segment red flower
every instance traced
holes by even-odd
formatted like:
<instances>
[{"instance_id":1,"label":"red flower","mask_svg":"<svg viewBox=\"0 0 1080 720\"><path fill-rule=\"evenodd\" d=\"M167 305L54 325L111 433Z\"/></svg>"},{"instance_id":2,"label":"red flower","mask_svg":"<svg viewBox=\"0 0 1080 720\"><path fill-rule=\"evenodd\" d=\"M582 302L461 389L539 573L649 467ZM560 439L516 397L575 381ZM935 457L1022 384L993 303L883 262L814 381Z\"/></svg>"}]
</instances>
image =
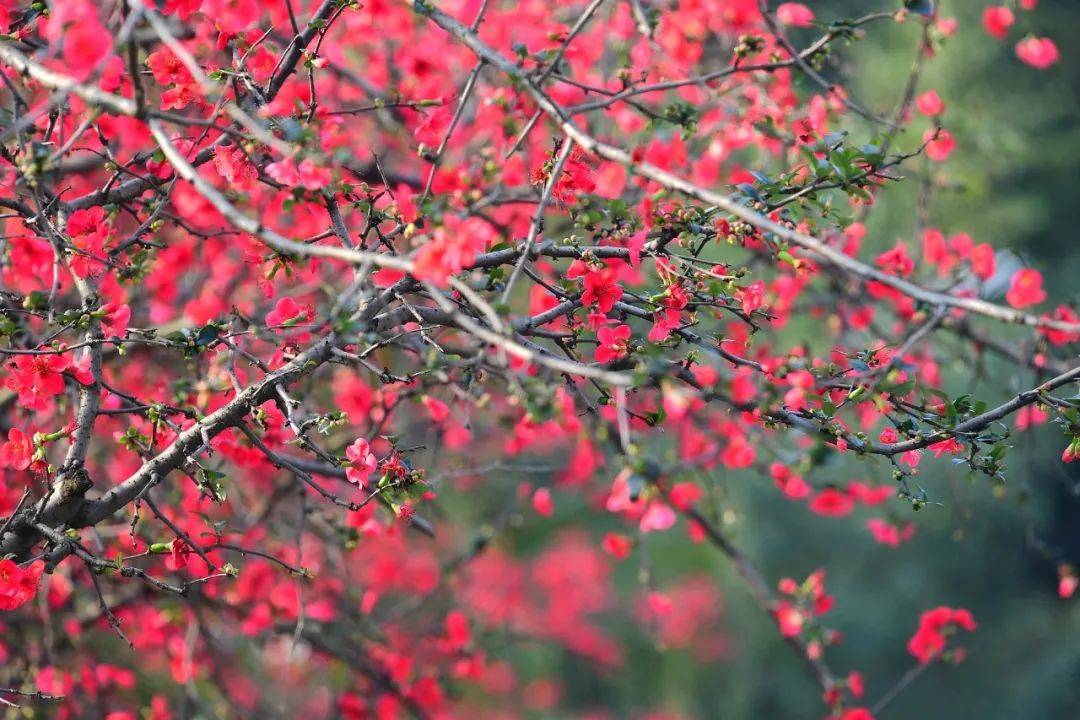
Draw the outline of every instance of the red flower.
<instances>
[{"instance_id":1,"label":"red flower","mask_svg":"<svg viewBox=\"0 0 1080 720\"><path fill-rule=\"evenodd\" d=\"M430 282L440 287L445 287L449 282L449 278L473 263L476 257L486 245L486 235L477 227L472 226L468 223L456 223L448 221L446 227L438 227L430 238L419 249L415 257L413 275L419 280Z\"/></svg>"},{"instance_id":2,"label":"red flower","mask_svg":"<svg viewBox=\"0 0 1080 720\"><path fill-rule=\"evenodd\" d=\"M1015 22L1015 17L1013 12L1010 8L1002 6L994 6L986 8L984 12L982 18L983 25L987 33L998 40L1002 40L1007 37L1009 29Z\"/></svg>"},{"instance_id":3,"label":"red flower","mask_svg":"<svg viewBox=\"0 0 1080 720\"><path fill-rule=\"evenodd\" d=\"M267 326L272 328L277 327L288 327L304 320L306 316L306 312L304 308L291 297L286 296L279 299L273 310L267 313L265 320Z\"/></svg>"},{"instance_id":4,"label":"red flower","mask_svg":"<svg viewBox=\"0 0 1080 720\"><path fill-rule=\"evenodd\" d=\"M306 158L298 165L299 185L309 190L319 190L324 188L331 183L332 176L330 170L316 165L310 158Z\"/></svg>"},{"instance_id":5,"label":"red flower","mask_svg":"<svg viewBox=\"0 0 1080 720\"><path fill-rule=\"evenodd\" d=\"M639 527L642 532L661 531L669 529L675 524L677 517L674 511L667 505L662 502L654 501L648 507L640 520Z\"/></svg>"},{"instance_id":6,"label":"red flower","mask_svg":"<svg viewBox=\"0 0 1080 720\"><path fill-rule=\"evenodd\" d=\"M580 148L575 146L563 166L562 171L552 191L552 195L559 201L568 203L576 199L578 193L591 193L597 188L593 169L586 163L586 155ZM532 172L531 180L535 184L547 184L553 164L550 162Z\"/></svg>"},{"instance_id":7,"label":"red flower","mask_svg":"<svg viewBox=\"0 0 1080 720\"><path fill-rule=\"evenodd\" d=\"M1047 411L1035 405L1022 407L1016 414L1015 419L1016 426L1018 430L1023 431L1031 427L1043 424L1048 420L1049 416Z\"/></svg>"},{"instance_id":8,"label":"red flower","mask_svg":"<svg viewBox=\"0 0 1080 720\"><path fill-rule=\"evenodd\" d=\"M852 671L847 678L847 682L848 688L854 697L861 698L864 694L864 683L862 674L856 671Z\"/></svg>"},{"instance_id":9,"label":"red flower","mask_svg":"<svg viewBox=\"0 0 1080 720\"><path fill-rule=\"evenodd\" d=\"M932 117L940 115L945 110L945 105L938 93L934 90L930 90L917 96L916 101L916 106L920 112L927 116Z\"/></svg>"},{"instance_id":10,"label":"red flower","mask_svg":"<svg viewBox=\"0 0 1080 720\"><path fill-rule=\"evenodd\" d=\"M874 506L882 503L894 496L895 491L889 485L882 485L875 487L871 487L861 482L856 481L849 484L847 488L848 493L851 497L867 506Z\"/></svg>"},{"instance_id":11,"label":"red flower","mask_svg":"<svg viewBox=\"0 0 1080 720\"><path fill-rule=\"evenodd\" d=\"M828 488L818 493L810 502L810 508L814 513L825 516L838 517L850 514L855 509L855 500L848 494L833 488Z\"/></svg>"},{"instance_id":12,"label":"red flower","mask_svg":"<svg viewBox=\"0 0 1080 720\"><path fill-rule=\"evenodd\" d=\"M783 637L794 637L800 634L807 619L805 612L789 601L784 601L778 604L775 612L780 632Z\"/></svg>"},{"instance_id":13,"label":"red flower","mask_svg":"<svg viewBox=\"0 0 1080 720\"><path fill-rule=\"evenodd\" d=\"M258 171L239 147L220 147L215 149L214 160L214 166L218 173L225 180L242 188L249 186L258 179Z\"/></svg>"},{"instance_id":14,"label":"red flower","mask_svg":"<svg viewBox=\"0 0 1080 720\"><path fill-rule=\"evenodd\" d=\"M94 384L94 378L90 366L91 362L91 358L89 354L84 354L79 360L72 362L68 365L67 370L74 378L78 382L83 385L88 386Z\"/></svg>"},{"instance_id":15,"label":"red flower","mask_svg":"<svg viewBox=\"0 0 1080 720\"><path fill-rule=\"evenodd\" d=\"M536 490L532 497L532 506L536 513L543 517L550 517L554 512L554 505L549 488L544 487Z\"/></svg>"},{"instance_id":16,"label":"red flower","mask_svg":"<svg viewBox=\"0 0 1080 720\"><path fill-rule=\"evenodd\" d=\"M227 34L236 34L247 28L258 20L262 14L257 0L204 0L202 11L207 17L212 18L219 28Z\"/></svg>"},{"instance_id":17,"label":"red flower","mask_svg":"<svg viewBox=\"0 0 1080 720\"><path fill-rule=\"evenodd\" d=\"M8 388L18 393L20 404L29 409L36 410L43 410L47 408L49 399L63 392L64 386L63 371L69 367L69 361L60 355L20 355L9 365L11 373L6 382Z\"/></svg>"},{"instance_id":18,"label":"red flower","mask_svg":"<svg viewBox=\"0 0 1080 720\"><path fill-rule=\"evenodd\" d=\"M770 467L770 474L776 485L789 499L796 500L804 499L810 495L812 489L802 476L792 471L782 463L774 462Z\"/></svg>"},{"instance_id":19,"label":"red flower","mask_svg":"<svg viewBox=\"0 0 1080 720\"><path fill-rule=\"evenodd\" d=\"M285 158L285 159L266 165L265 170L267 176L281 184L290 187L294 187L300 185L300 177L293 158Z\"/></svg>"},{"instance_id":20,"label":"red flower","mask_svg":"<svg viewBox=\"0 0 1080 720\"><path fill-rule=\"evenodd\" d=\"M929 448L933 453L935 457L939 457L946 452L954 454L963 452L963 446L955 437L951 437L944 440L931 444Z\"/></svg>"},{"instance_id":21,"label":"red flower","mask_svg":"<svg viewBox=\"0 0 1080 720\"><path fill-rule=\"evenodd\" d=\"M19 607L35 597L39 581L44 569L44 563L36 562L25 568L21 568L13 561L9 559L0 559L0 611L10 611Z\"/></svg>"},{"instance_id":22,"label":"red flower","mask_svg":"<svg viewBox=\"0 0 1080 720\"><path fill-rule=\"evenodd\" d=\"M614 327L606 326L601 328L597 331L598 345L595 351L595 358L598 362L607 363L623 358L628 354L628 341L631 335L631 328L624 324Z\"/></svg>"},{"instance_id":23,"label":"red flower","mask_svg":"<svg viewBox=\"0 0 1080 720\"><path fill-rule=\"evenodd\" d=\"M420 398L421 403L426 408L433 422L442 424L450 417L450 408L446 403L436 398L429 395L425 395Z\"/></svg>"},{"instance_id":24,"label":"red flower","mask_svg":"<svg viewBox=\"0 0 1080 720\"><path fill-rule=\"evenodd\" d=\"M1037 69L1044 70L1057 63L1061 56L1055 43L1048 38L1029 37L1017 43L1015 50L1017 57L1023 62Z\"/></svg>"},{"instance_id":25,"label":"red flower","mask_svg":"<svg viewBox=\"0 0 1080 720\"><path fill-rule=\"evenodd\" d=\"M740 288L735 293L741 304L744 313L748 315L759 309L763 303L766 287L763 281L759 280L745 288Z\"/></svg>"},{"instance_id":26,"label":"red flower","mask_svg":"<svg viewBox=\"0 0 1080 720\"><path fill-rule=\"evenodd\" d=\"M162 101L161 110L180 109L184 109L190 104L199 102L201 95L198 86L193 83L189 83L175 86L163 92L161 97Z\"/></svg>"},{"instance_id":27,"label":"red flower","mask_svg":"<svg viewBox=\"0 0 1080 720\"><path fill-rule=\"evenodd\" d=\"M1006 294L1006 301L1015 308L1023 308L1043 302L1046 298L1046 294L1042 287L1043 280L1040 271L1033 269L1020 269L1012 276L1009 289Z\"/></svg>"},{"instance_id":28,"label":"red flower","mask_svg":"<svg viewBox=\"0 0 1080 720\"><path fill-rule=\"evenodd\" d=\"M952 609L945 606L926 611L921 615L918 628L908 643L908 651L918 659L921 664L926 664L941 655L946 649L948 636L954 634L957 629L975 631L977 626L970 612L965 609Z\"/></svg>"},{"instance_id":29,"label":"red flower","mask_svg":"<svg viewBox=\"0 0 1080 720\"><path fill-rule=\"evenodd\" d=\"M926 150L927 156L932 160L936 162L944 162L951 154L955 148L955 141L952 135L948 130L940 129L941 130L930 129L924 135L923 140L927 143Z\"/></svg>"},{"instance_id":30,"label":"red flower","mask_svg":"<svg viewBox=\"0 0 1080 720\"><path fill-rule=\"evenodd\" d=\"M740 434L731 438L721 455L721 461L728 469L738 469L750 467L756 458L756 450L753 444L748 441L745 436Z\"/></svg>"},{"instance_id":31,"label":"red flower","mask_svg":"<svg viewBox=\"0 0 1080 720\"><path fill-rule=\"evenodd\" d=\"M1065 599L1072 597L1080 581L1073 567L1067 564L1063 564L1058 567L1059 579L1058 593L1060 598Z\"/></svg>"},{"instance_id":32,"label":"red flower","mask_svg":"<svg viewBox=\"0 0 1080 720\"><path fill-rule=\"evenodd\" d=\"M67 224L67 233L72 236L80 236L92 234L109 235L109 229L106 221L104 208L96 206L91 208L76 210L69 216Z\"/></svg>"},{"instance_id":33,"label":"red flower","mask_svg":"<svg viewBox=\"0 0 1080 720\"><path fill-rule=\"evenodd\" d=\"M612 532L607 532L604 537L602 543L603 550L613 557L619 560L625 559L629 556L633 546L633 540L627 536Z\"/></svg>"},{"instance_id":34,"label":"red flower","mask_svg":"<svg viewBox=\"0 0 1080 720\"><path fill-rule=\"evenodd\" d=\"M873 518L867 521L867 527L876 542L891 547L896 547L914 535L915 526L910 523L905 523L901 526L897 526L885 520L878 518Z\"/></svg>"},{"instance_id":35,"label":"red flower","mask_svg":"<svg viewBox=\"0 0 1080 720\"><path fill-rule=\"evenodd\" d=\"M879 255L876 260L876 264L887 274L905 277L911 274L914 269L914 262L908 254L906 244L902 242L898 242L894 248Z\"/></svg>"},{"instance_id":36,"label":"red flower","mask_svg":"<svg viewBox=\"0 0 1080 720\"><path fill-rule=\"evenodd\" d=\"M610 312L614 304L621 298L623 293L622 289L614 279L614 273L609 267L601 270L587 272L584 278L584 291L581 297L582 302L586 305L596 305L602 313Z\"/></svg>"},{"instance_id":37,"label":"red flower","mask_svg":"<svg viewBox=\"0 0 1080 720\"><path fill-rule=\"evenodd\" d=\"M105 254L104 247L110 236L110 229L106 222L104 210L99 206L88 209L74 211L69 218L66 229L73 247L77 250L70 259L71 270L80 278L99 276L107 267L102 259Z\"/></svg>"},{"instance_id":38,"label":"red flower","mask_svg":"<svg viewBox=\"0 0 1080 720\"><path fill-rule=\"evenodd\" d=\"M787 2L778 6L776 12L776 17L781 23L797 27L808 27L812 25L814 18L814 14L812 10L801 3Z\"/></svg>"},{"instance_id":39,"label":"red flower","mask_svg":"<svg viewBox=\"0 0 1080 720\"><path fill-rule=\"evenodd\" d=\"M290 187L302 187L309 190L318 190L328 185L331 180L331 174L329 170L318 166L309 158L304 159L297 165L294 158L289 157L277 162L268 164L265 169L267 175L283 185Z\"/></svg>"},{"instance_id":40,"label":"red flower","mask_svg":"<svg viewBox=\"0 0 1080 720\"><path fill-rule=\"evenodd\" d=\"M119 305L110 302L102 307L101 310L104 314L100 321L103 332L107 338L118 338L122 339L126 336L128 325L131 315L131 311L129 305L125 304Z\"/></svg>"},{"instance_id":41,"label":"red flower","mask_svg":"<svg viewBox=\"0 0 1080 720\"><path fill-rule=\"evenodd\" d=\"M611 489L605 503L606 509L610 512L621 512L633 510L640 507L640 498L634 494L628 481L629 471L625 470L613 479Z\"/></svg>"},{"instance_id":42,"label":"red flower","mask_svg":"<svg viewBox=\"0 0 1080 720\"><path fill-rule=\"evenodd\" d=\"M164 0L164 5L161 11L165 14L171 14L176 13L181 19L186 21L189 17L201 8L202 0Z\"/></svg>"},{"instance_id":43,"label":"red flower","mask_svg":"<svg viewBox=\"0 0 1080 720\"><path fill-rule=\"evenodd\" d=\"M346 474L348 481L359 486L364 486L368 478L377 468L378 464L367 440L363 438L359 438L350 446L346 450L346 456L351 464L346 470Z\"/></svg>"},{"instance_id":44,"label":"red flower","mask_svg":"<svg viewBox=\"0 0 1080 720\"><path fill-rule=\"evenodd\" d=\"M680 510L687 510L702 497L703 492L700 486L690 482L682 482L674 485L669 495L669 499L672 505Z\"/></svg>"},{"instance_id":45,"label":"red flower","mask_svg":"<svg viewBox=\"0 0 1080 720\"><path fill-rule=\"evenodd\" d=\"M1047 328L1040 328L1040 331L1052 345L1063 345L1080 340L1080 334ZM1045 316L1059 321L1076 324L1080 323L1080 316L1072 308L1062 305L1057 307L1051 316Z\"/></svg>"},{"instance_id":46,"label":"red flower","mask_svg":"<svg viewBox=\"0 0 1080 720\"><path fill-rule=\"evenodd\" d=\"M938 228L929 228L923 232L923 257L927 264L938 267L941 274L947 274L955 262L955 258L949 251L943 234Z\"/></svg>"},{"instance_id":47,"label":"red flower","mask_svg":"<svg viewBox=\"0 0 1080 720\"><path fill-rule=\"evenodd\" d=\"M188 563L188 557L192 551L191 547L182 538L175 538L170 545L171 558L175 569L185 568Z\"/></svg>"},{"instance_id":48,"label":"red flower","mask_svg":"<svg viewBox=\"0 0 1080 720\"><path fill-rule=\"evenodd\" d=\"M105 271L106 264L102 259L105 255L103 239L97 235L72 237L72 245L76 250L70 260L70 266L73 273L79 278L98 277Z\"/></svg>"},{"instance_id":49,"label":"red flower","mask_svg":"<svg viewBox=\"0 0 1080 720\"><path fill-rule=\"evenodd\" d=\"M838 720L875 720L874 715L867 709L863 707L856 707L845 710Z\"/></svg>"},{"instance_id":50,"label":"red flower","mask_svg":"<svg viewBox=\"0 0 1080 720\"><path fill-rule=\"evenodd\" d=\"M972 267L972 271L980 278L985 281L990 279L995 274L996 268L996 256L993 247L987 243L983 243L972 248L969 258Z\"/></svg>"},{"instance_id":51,"label":"red flower","mask_svg":"<svg viewBox=\"0 0 1080 720\"><path fill-rule=\"evenodd\" d=\"M112 35L101 25L96 16L83 18L71 24L65 31L63 37L63 59L70 73L81 80L86 79L97 65L112 52L113 44Z\"/></svg>"},{"instance_id":52,"label":"red flower","mask_svg":"<svg viewBox=\"0 0 1080 720\"><path fill-rule=\"evenodd\" d=\"M188 84L194 81L189 71L182 61L168 48L162 48L150 54L147 58L146 62L155 80L162 85ZM223 152L219 148L218 153Z\"/></svg>"},{"instance_id":53,"label":"red flower","mask_svg":"<svg viewBox=\"0 0 1080 720\"><path fill-rule=\"evenodd\" d=\"M682 323L681 315L678 310L670 309L666 309L656 313L654 323L648 334L648 340L651 342L661 342L667 339L675 329L679 328Z\"/></svg>"},{"instance_id":54,"label":"red flower","mask_svg":"<svg viewBox=\"0 0 1080 720\"><path fill-rule=\"evenodd\" d=\"M34 447L32 441L19 428L11 428L8 432L8 441L0 447L0 465L18 470L24 470L29 467L34 453Z\"/></svg>"}]
</instances>

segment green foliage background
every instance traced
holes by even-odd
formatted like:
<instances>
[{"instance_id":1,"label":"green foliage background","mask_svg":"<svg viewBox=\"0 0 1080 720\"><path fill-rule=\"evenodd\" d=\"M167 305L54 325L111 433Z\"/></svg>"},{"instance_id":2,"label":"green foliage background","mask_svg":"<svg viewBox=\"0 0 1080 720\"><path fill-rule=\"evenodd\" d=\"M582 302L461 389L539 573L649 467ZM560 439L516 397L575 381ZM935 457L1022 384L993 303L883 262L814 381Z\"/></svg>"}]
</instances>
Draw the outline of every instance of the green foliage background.
<instances>
[{"instance_id":1,"label":"green foliage background","mask_svg":"<svg viewBox=\"0 0 1080 720\"><path fill-rule=\"evenodd\" d=\"M860 669L866 678L868 705L880 698L914 662L904 647L922 610L940 605L971 608L981 626L976 634L962 638L970 657L958 667L936 665L882 712L881 718L1080 718L1080 602L1058 600L1055 566L1028 545L1029 533L1080 566L1080 471L1060 465L1061 433L1052 426L1014 437L1008 486L995 492L986 478L967 479L963 468L925 458L920 479L933 503L915 516L919 528L914 539L895 550L874 544L865 528L866 511L839 520L815 517L802 504L784 502L767 479L723 472L718 480L739 512L734 538L774 582L785 575L800 579L819 567L827 568L827 587L839 600L827 623L843 632L844 642L827 653L835 670ZM956 136L957 150L946 166L950 187L935 190L930 201L931 221L949 233L963 231L1014 253L1044 272L1053 302L1077 299L1076 273L1080 262L1078 188L1080 64L1069 45L1080 22L1080 2L1043 0L1036 13L1019 12L1010 41L998 43L983 32L979 19L986 2L945 2L942 14L959 19L959 30L925 72L919 89L936 88L948 104L945 124ZM648 540L655 583L661 588L687 573L714 574L725 598L724 622L733 642L731 658L705 664L680 651L659 652L632 622L608 625L632 650L624 670L601 674L581 660L535 645L509 650L537 677L555 676L565 687L563 711L580 713L603 708L616 717L632 717L657 706L700 718L817 718L824 714L817 686L746 593L724 558L707 546L692 547L681 530ZM875 111L890 113L907 79L921 30L916 23L872 25L867 38L846 49L840 70L857 79L849 86ZM905 171L911 179L888 190L871 216L865 250L890 246L898 239L913 240L920 160ZM974 384L982 398L996 403L1018 388L1031 386L1033 375L989 363L980 377L970 362L957 361L942 368L948 389L962 393ZM1054 37L1062 51L1063 61L1048 71L1037 71L1018 62L1012 45L1027 32ZM814 473L815 482L873 477L888 482L888 465L835 459ZM808 3L823 22L893 7L888 2L829 1ZM619 567L619 585L626 598L638 589L640 564L636 557ZM596 522L595 511L561 506L554 523ZM542 526L518 531L502 541L528 554ZM921 120L898 142L901 150L916 148L926 121ZM848 124L855 140L869 140L867 124L855 119ZM892 501L901 518L913 512L901 501Z\"/></svg>"}]
</instances>

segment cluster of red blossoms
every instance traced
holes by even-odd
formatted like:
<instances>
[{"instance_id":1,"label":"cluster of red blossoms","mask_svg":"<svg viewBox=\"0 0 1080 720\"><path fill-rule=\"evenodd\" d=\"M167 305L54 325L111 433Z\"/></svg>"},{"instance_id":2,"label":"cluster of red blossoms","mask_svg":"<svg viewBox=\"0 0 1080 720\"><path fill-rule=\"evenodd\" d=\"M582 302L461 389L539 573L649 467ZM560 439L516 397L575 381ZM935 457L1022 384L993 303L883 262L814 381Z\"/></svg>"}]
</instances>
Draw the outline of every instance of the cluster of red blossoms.
<instances>
[{"instance_id":1,"label":"cluster of red blossoms","mask_svg":"<svg viewBox=\"0 0 1080 720\"><path fill-rule=\"evenodd\" d=\"M881 558L914 536L910 512L926 505L931 473L949 461L1000 482L1010 429L1064 428L1067 461L1080 455L1072 386L1080 317L1072 305L1048 305L1051 278L987 243L916 216L911 239L897 239L866 217L918 158L930 187L951 182L949 159L969 141L952 98L924 85L920 72L947 48L958 22L917 1L842 23L805 3L726 0L579 2L455 0L150 0L123 2L0 0L3 126L0 136L0 351L4 352L0 452L0 611L0 698L56 703L57 717L166 720L185 714L380 719L593 715L536 656L575 657L598 675L627 669L643 644L716 663L734 652L716 579L679 566L683 554L710 551L732 563L780 644L811 669L830 719L873 720L861 672L829 668L842 633L824 623L837 604L822 570L777 584L738 545L756 510L730 489L755 476L767 501L786 499L814 527L848 518ZM891 122L842 86L841 49L885 26L910 38L919 58ZM951 397L952 366L988 354L1045 383L993 407L994 398ZM970 611L943 607L925 612L908 647L920 664L963 658L952 636L976 628ZM1030 34L1014 46L1021 63L1047 70L1060 60L1053 40ZM1003 40L1028 20L1012 1L983 15L990 36ZM1059 596L1070 597L1079 585L1073 563L1053 557ZM868 480L845 475L853 458L882 460ZM677 720L682 714L642 706L641 717ZM124 668L101 659L130 645Z\"/></svg>"},{"instance_id":2,"label":"cluster of red blossoms","mask_svg":"<svg viewBox=\"0 0 1080 720\"><path fill-rule=\"evenodd\" d=\"M11 390L17 393L20 405L31 410L47 410L51 405L51 400L65 390L64 374L69 374L76 380L85 385L91 385L93 381L89 367L89 355L85 355L82 360L74 362L66 355L47 353L35 355L20 355L8 363L9 373L5 384Z\"/></svg>"},{"instance_id":3,"label":"cluster of red blossoms","mask_svg":"<svg viewBox=\"0 0 1080 720\"><path fill-rule=\"evenodd\" d=\"M1055 42L1051 38L1028 35L1016 43L1015 48L1016 56L1025 63L1037 69L1046 69L1059 62L1060 54ZM987 7L982 16L983 25L987 33L999 40L1007 40L1010 30L1016 21L1016 15L1009 6L1000 5ZM1020 0L1019 4L1021 9L1029 11L1036 9L1039 0Z\"/></svg>"},{"instance_id":4,"label":"cluster of red blossoms","mask_svg":"<svg viewBox=\"0 0 1080 720\"><path fill-rule=\"evenodd\" d=\"M908 650L923 665L939 658L959 662L966 656L963 648L948 647L948 641L958 630L975 631L977 626L972 614L967 609L955 609L942 606L925 612L920 616L918 628L907 644Z\"/></svg>"},{"instance_id":5,"label":"cluster of red blossoms","mask_svg":"<svg viewBox=\"0 0 1080 720\"><path fill-rule=\"evenodd\" d=\"M801 584L790 578L783 578L779 584L780 592L791 599L782 600L774 610L781 633L784 637L793 637L801 634L811 622L829 612L835 606L835 597L826 593L824 583L825 571L819 569L810 575ZM821 657L822 645L820 640L816 640L810 644L810 656ZM825 633L826 638L831 641L836 637L834 633Z\"/></svg>"}]
</instances>

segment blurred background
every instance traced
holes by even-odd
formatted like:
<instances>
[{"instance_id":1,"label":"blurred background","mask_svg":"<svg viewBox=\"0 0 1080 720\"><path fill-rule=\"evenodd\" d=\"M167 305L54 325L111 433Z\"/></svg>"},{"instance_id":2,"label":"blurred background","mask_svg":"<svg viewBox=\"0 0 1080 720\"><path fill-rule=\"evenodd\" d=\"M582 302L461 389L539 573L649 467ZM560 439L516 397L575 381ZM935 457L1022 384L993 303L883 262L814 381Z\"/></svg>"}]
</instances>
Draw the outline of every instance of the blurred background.
<instances>
[{"instance_id":1,"label":"blurred background","mask_svg":"<svg viewBox=\"0 0 1080 720\"><path fill-rule=\"evenodd\" d=\"M936 664L886 708L880 718L1080 718L1080 602L1057 597L1057 561L1080 562L1080 468L1059 463L1063 435L1054 425L1032 431L1014 435L1007 486L998 489L943 460L924 459L919 479L933 502L914 516L906 502L890 501L895 517L917 522L915 537L896 549L873 543L866 529L866 510L838 519L815 516L803 504L781 502L772 483L750 475L725 474L721 481L732 502L735 539L774 583L783 576L801 580L820 566L827 569L826 585L838 603L825 622L843 633L843 642L828 649L828 661L840 674L855 668L864 674L870 706L915 664L905 647L923 610L941 605L970 608L979 623L978 632L958 638L969 654L959 666ZM1074 0L1041 0L1037 12L1019 12L1009 40L999 43L984 32L979 18L987 2L943 2L942 15L958 19L958 30L924 73L919 90L936 89L948 105L944 121L958 145L944 169L950 185L935 190L929 202L931 221L948 234L964 231L1042 270L1052 304L1077 300L1080 140L1080 64L1071 45L1080 24L1080 4ZM636 717L650 708L698 718L810 718L824 715L817 685L776 633L775 624L752 603L725 559L708 546L688 543L682 530L649 535L645 549L617 567L620 596L633 598L644 576L663 589L702 575L713 579L721 597L714 651L704 657L674 647L664 650L627 615L606 617L603 628L630 648L622 669L604 673L588 662L542 645L513 646L506 651L528 678L555 678L562 692L560 713L578 714L602 708L615 717ZM873 24L867 38L844 51L856 95L877 112L890 113L906 82L921 30L913 22ZM890 188L871 214L864 249L869 254L903 239L913 244L920 161L905 169L912 180ZM556 526L587 522L595 527L599 514L583 505L575 512L568 499L551 522L536 521L500 540L506 548L529 555ZM989 362L978 382L980 397L996 403L1015 389L1032 387L1033 374ZM1028 32L1055 39L1063 60L1048 71L1037 71L1017 61L1012 46ZM831 474L842 480L870 477L888 483L889 465L834 458L813 477L820 485ZM818 19L825 22L900 6L901 2L809 1ZM951 392L965 392L973 380L971 363L958 360L942 366L943 382ZM909 150L928 124L920 118L899 144ZM856 137L868 137L866 124L856 118L848 125ZM469 498L479 518L490 509ZM1011 330L996 328L1000 338L1009 341ZM799 45L817 34L793 35Z\"/></svg>"}]
</instances>

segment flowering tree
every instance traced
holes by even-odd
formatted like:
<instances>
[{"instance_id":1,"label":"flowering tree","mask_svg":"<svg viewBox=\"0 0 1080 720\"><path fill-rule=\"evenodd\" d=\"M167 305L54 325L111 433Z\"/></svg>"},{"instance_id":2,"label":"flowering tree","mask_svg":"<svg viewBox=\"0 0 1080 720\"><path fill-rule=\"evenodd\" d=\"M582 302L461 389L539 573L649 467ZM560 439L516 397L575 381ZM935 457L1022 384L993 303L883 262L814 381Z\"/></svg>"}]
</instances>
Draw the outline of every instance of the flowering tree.
<instances>
[{"instance_id":1,"label":"flowering tree","mask_svg":"<svg viewBox=\"0 0 1080 720\"><path fill-rule=\"evenodd\" d=\"M920 205L913 240L865 238L867 217L898 182L923 182L928 196L954 152L945 99L919 82L924 67L945 57L956 24L927 1L884 1L861 17L822 22L807 5L756 0L493 2L486 0L108 0L0 0L3 121L1 132L3 443L0 447L0 702L67 717L511 717L523 706L566 716L552 683L517 684L506 643L551 644L600 667L617 668L624 652L603 621L624 614L661 643L714 657L720 631L718 588L706 577L657 588L646 570L633 593L616 593L611 568L646 554L650 537L662 533L713 546L821 689L820 716L871 719L928 666L964 657L957 635L977 630L967 609L931 605L911 626L912 671L880 698L864 696L864 669L833 667L825 571L781 579L740 550L738 512L723 483L734 470L750 470L774 488L775 500L835 518L871 507L866 540L896 547L913 536L914 513L936 497L918 473L927 456L952 458L952 471L1004 482L1011 429L1057 422L1064 462L1080 453L1080 407L1072 397L1080 314L1047 298L1040 272L961 232L946 235ZM872 108L844 88L844 48L887 23L909 28L917 59L892 108ZM981 386L959 397L943 391L940 363L992 355L1039 379L1018 394ZM1059 60L1053 39L1021 34L1032 0L986 9L986 42L1013 41L1018 62L1046 71ZM543 527L544 546L516 553L508 537L524 524ZM867 481L836 475L838 456L865 458ZM1061 564L1060 594L1071 595L1077 578Z\"/></svg>"}]
</instances>

